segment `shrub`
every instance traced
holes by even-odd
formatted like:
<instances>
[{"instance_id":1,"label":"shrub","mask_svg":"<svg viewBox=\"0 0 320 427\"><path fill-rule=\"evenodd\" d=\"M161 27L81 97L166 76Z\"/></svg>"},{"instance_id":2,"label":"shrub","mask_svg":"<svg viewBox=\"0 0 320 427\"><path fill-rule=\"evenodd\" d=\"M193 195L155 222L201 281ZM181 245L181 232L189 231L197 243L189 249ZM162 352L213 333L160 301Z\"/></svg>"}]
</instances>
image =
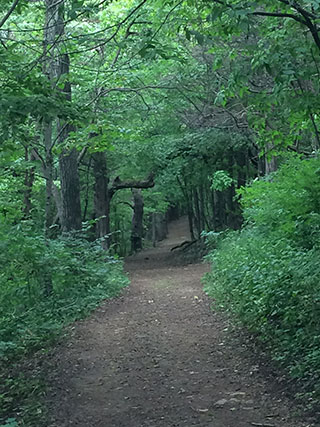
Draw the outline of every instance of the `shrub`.
<instances>
[{"instance_id":1,"label":"shrub","mask_svg":"<svg viewBox=\"0 0 320 427\"><path fill-rule=\"evenodd\" d=\"M46 349L61 332L65 325L84 316L97 306L101 300L117 295L129 281L123 273L121 262L102 249L99 242L90 243L79 235L72 235L61 237L55 240L45 241L43 236L34 231L31 225L25 222L15 227L2 225L0 229L0 263L2 267L0 273L0 359L3 363L0 370L0 424L6 426L27 425L47 425L45 410L42 405L42 397L45 387L43 379L38 371L31 379L29 374L19 373L19 368L14 369L14 365L23 356L34 350ZM49 282L53 290L50 295L45 294Z\"/></svg>"},{"instance_id":2,"label":"shrub","mask_svg":"<svg viewBox=\"0 0 320 427\"><path fill-rule=\"evenodd\" d=\"M320 327L320 247L319 242L320 211L319 200L320 193L319 158L308 160L293 159L286 164L269 180L258 181L241 190L243 207L247 224L240 232L230 232L218 245L218 249L211 251L208 258L212 263L212 272L206 276L206 292L215 299L220 306L231 311L268 347L274 358L288 368L291 374L302 381L306 387L313 391L313 395L320 399Z\"/></svg>"},{"instance_id":3,"label":"shrub","mask_svg":"<svg viewBox=\"0 0 320 427\"><path fill-rule=\"evenodd\" d=\"M289 238L293 243L309 249L319 242L320 230L320 157L316 157L305 160L293 158L282 166L277 173L268 176L264 179L256 181L239 191L244 217L247 222L261 229L264 233L273 234L275 239L280 235Z\"/></svg>"},{"instance_id":4,"label":"shrub","mask_svg":"<svg viewBox=\"0 0 320 427\"><path fill-rule=\"evenodd\" d=\"M25 224L24 227L9 228L0 230L0 263L3 267L0 273L0 357L8 358L16 354L23 354L32 349L41 347L47 341L55 337L64 325L84 315L94 308L102 299L109 298L117 294L123 286L127 285L127 280L122 271L122 263L102 249L99 242L89 242L78 236L69 236L45 242L44 238ZM45 289L47 280L52 284L52 291L51 295L46 295Z\"/></svg>"}]
</instances>

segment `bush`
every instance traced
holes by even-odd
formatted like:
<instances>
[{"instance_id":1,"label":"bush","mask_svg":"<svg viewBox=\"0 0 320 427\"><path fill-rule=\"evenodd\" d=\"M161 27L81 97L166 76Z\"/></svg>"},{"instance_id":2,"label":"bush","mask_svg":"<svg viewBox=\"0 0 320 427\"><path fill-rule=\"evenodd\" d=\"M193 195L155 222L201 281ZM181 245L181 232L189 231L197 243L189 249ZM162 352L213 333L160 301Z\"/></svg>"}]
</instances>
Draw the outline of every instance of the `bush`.
<instances>
[{"instance_id":1,"label":"bush","mask_svg":"<svg viewBox=\"0 0 320 427\"><path fill-rule=\"evenodd\" d=\"M235 313L248 329L252 332L268 347L274 358L284 365L295 378L299 379L320 399L320 275L320 247L319 242L320 212L319 199L320 193L319 158L308 160L292 160L282 167L270 180L258 181L242 190L242 203L247 224L240 232L230 232L208 257L212 264L212 272L206 276L206 292L217 301L220 306Z\"/></svg>"},{"instance_id":2,"label":"bush","mask_svg":"<svg viewBox=\"0 0 320 427\"><path fill-rule=\"evenodd\" d=\"M46 241L25 224L24 227L0 229L0 263L3 267L0 273L0 358L6 359L15 355L24 354L30 350L41 347L47 341L55 337L61 330L63 326L84 315L94 308L101 300L114 296L127 284L127 280L122 271L122 263L103 250L98 242L93 243L76 236L61 237L55 240ZM46 295L46 289L49 283L52 289L51 295Z\"/></svg>"},{"instance_id":3,"label":"bush","mask_svg":"<svg viewBox=\"0 0 320 427\"><path fill-rule=\"evenodd\" d=\"M309 160L292 159L282 166L278 172L255 182L249 186L242 188L239 192L245 220L268 235L272 234L276 240L278 235L286 237L299 246L310 249L319 242L320 230L320 156Z\"/></svg>"},{"instance_id":4,"label":"bush","mask_svg":"<svg viewBox=\"0 0 320 427\"><path fill-rule=\"evenodd\" d=\"M23 356L33 351L47 348L59 335L65 326L75 320L83 317L98 305L101 300L117 295L123 287L127 285L128 280L123 273L122 263L102 249L99 242L92 243L77 235L61 237L55 240L45 241L42 235L37 234L29 224L25 222L16 227L2 225L0 232L0 263L2 267L0 273L0 360L2 364L0 371L0 425L8 426L27 425L47 426L45 410L41 401L45 389L44 380L39 371L34 374L20 372L19 364ZM52 290L48 296L48 284Z\"/></svg>"}]
</instances>

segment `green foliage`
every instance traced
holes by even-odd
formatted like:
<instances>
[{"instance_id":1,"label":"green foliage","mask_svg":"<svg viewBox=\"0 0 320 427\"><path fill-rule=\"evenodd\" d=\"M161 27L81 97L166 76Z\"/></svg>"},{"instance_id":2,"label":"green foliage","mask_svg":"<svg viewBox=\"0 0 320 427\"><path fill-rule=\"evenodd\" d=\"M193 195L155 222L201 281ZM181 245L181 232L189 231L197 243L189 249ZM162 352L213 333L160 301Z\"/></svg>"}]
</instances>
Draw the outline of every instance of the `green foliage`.
<instances>
[{"instance_id":1,"label":"green foliage","mask_svg":"<svg viewBox=\"0 0 320 427\"><path fill-rule=\"evenodd\" d=\"M305 248L311 248L319 243L320 221L320 157L314 158L302 161L298 158L294 158L287 162L276 174L267 176L263 179L256 181L250 186L242 188L239 193L242 197L242 205L244 209L244 216L248 223L253 224L265 233L284 236L297 244Z\"/></svg>"},{"instance_id":2,"label":"green foliage","mask_svg":"<svg viewBox=\"0 0 320 427\"><path fill-rule=\"evenodd\" d=\"M2 226L0 230L0 262L2 267L0 274L0 375L2 379L0 389L0 403L1 409L0 424L13 414L19 414L19 418L23 418L25 425L40 425L43 416L41 404L38 400L43 392L43 385L39 384L40 379L13 375L7 377L6 369L21 357L37 350L44 350L61 334L63 327L75 320L84 317L104 299L114 297L129 283L122 270L122 263L103 249L99 241L91 243L77 235L62 236L55 240L45 241L41 235L33 231L27 221L14 227ZM52 286L52 294L46 295L48 280ZM7 420L4 425L15 425L13 420Z\"/></svg>"},{"instance_id":3,"label":"green foliage","mask_svg":"<svg viewBox=\"0 0 320 427\"><path fill-rule=\"evenodd\" d=\"M244 214L248 222L241 232L230 232L218 245L218 249L211 252L208 258L212 263L212 272L206 276L206 292L215 299L220 306L235 313L247 327L252 332L268 347L274 358L290 371L291 375L300 380L307 390L311 391L314 398L320 399L320 336L319 331L320 305L320 268L319 264L320 248L319 244L320 208L319 203L320 177L319 172L320 158L307 160L292 159L268 180L260 180L241 190Z\"/></svg>"},{"instance_id":4,"label":"green foliage","mask_svg":"<svg viewBox=\"0 0 320 427\"><path fill-rule=\"evenodd\" d=\"M44 341L50 341L59 333L64 325L89 312L103 299L115 296L127 282L121 271L121 263L102 249L99 242L91 243L75 236L62 237L58 239L45 242L43 237L33 232L29 226L25 225L10 229L1 228L1 249L0 262L3 267L0 274L0 328L1 332L0 347L0 356L6 360L9 356L24 354L32 349L42 348ZM51 296L45 296L46 283L48 280L52 283L53 291Z\"/></svg>"},{"instance_id":5,"label":"green foliage","mask_svg":"<svg viewBox=\"0 0 320 427\"><path fill-rule=\"evenodd\" d=\"M47 425L46 421L46 411L43 406L42 397L45 391L45 383L43 378L39 377L33 372L21 372L21 366L12 364L12 372L9 376L5 371L0 373L1 384L0 389L0 404L1 408L0 419L0 427L15 427L19 425L30 426L43 426ZM11 412L15 415L7 417ZM23 424L20 422L23 417ZM13 372L16 367L17 372Z\"/></svg>"},{"instance_id":6,"label":"green foliage","mask_svg":"<svg viewBox=\"0 0 320 427\"><path fill-rule=\"evenodd\" d=\"M8 418L5 423L6 424L2 424L1 427L17 427L18 425L18 424L15 418Z\"/></svg>"},{"instance_id":7,"label":"green foliage","mask_svg":"<svg viewBox=\"0 0 320 427\"><path fill-rule=\"evenodd\" d=\"M223 191L224 190L231 186L234 180L230 177L228 173L222 170L221 170L214 172L212 179L212 183L210 188L213 190Z\"/></svg>"}]
</instances>

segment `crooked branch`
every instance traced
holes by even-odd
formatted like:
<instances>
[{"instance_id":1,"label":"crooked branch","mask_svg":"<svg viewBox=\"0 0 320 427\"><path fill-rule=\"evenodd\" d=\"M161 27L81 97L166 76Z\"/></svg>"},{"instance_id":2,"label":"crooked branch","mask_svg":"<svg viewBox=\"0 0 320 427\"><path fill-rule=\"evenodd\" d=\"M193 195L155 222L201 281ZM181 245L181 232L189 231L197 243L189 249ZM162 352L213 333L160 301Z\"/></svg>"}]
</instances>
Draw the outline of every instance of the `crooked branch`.
<instances>
[{"instance_id":1,"label":"crooked branch","mask_svg":"<svg viewBox=\"0 0 320 427\"><path fill-rule=\"evenodd\" d=\"M146 180L135 180L123 181L118 177L115 178L111 186L108 191L110 201L113 196L115 192L121 189L134 188L139 188L141 189L146 188L150 188L154 187L155 183L154 182L154 175L155 174L151 173Z\"/></svg>"}]
</instances>

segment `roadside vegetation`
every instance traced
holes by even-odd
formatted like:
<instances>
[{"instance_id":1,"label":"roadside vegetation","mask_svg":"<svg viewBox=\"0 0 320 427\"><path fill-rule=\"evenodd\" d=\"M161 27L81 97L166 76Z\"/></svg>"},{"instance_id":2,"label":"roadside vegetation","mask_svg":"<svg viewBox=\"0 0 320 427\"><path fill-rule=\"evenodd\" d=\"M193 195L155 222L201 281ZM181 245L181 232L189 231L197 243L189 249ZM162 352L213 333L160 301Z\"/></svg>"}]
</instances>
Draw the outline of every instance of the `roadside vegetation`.
<instances>
[{"instance_id":1,"label":"roadside vegetation","mask_svg":"<svg viewBox=\"0 0 320 427\"><path fill-rule=\"evenodd\" d=\"M211 251L207 258L212 264L212 272L206 276L206 292L215 299L218 305L236 315L246 327L253 334L292 377L299 380L301 388L311 403L319 401L320 395L319 381L320 377L320 288L319 284L320 270L319 262L320 250L320 160L318 156L303 160L295 157L285 162L278 171L239 190L245 223L240 231L227 232L225 236L211 235L211 241L219 240L217 248Z\"/></svg>"},{"instance_id":2,"label":"roadside vegetation","mask_svg":"<svg viewBox=\"0 0 320 427\"><path fill-rule=\"evenodd\" d=\"M56 239L45 242L43 236L36 232L27 222L14 226L1 227L0 260L2 267L0 275L0 328L1 332L0 351L0 403L3 425L12 427L20 425L13 414L19 414L19 418L24 420L25 425L45 425L45 410L43 406L42 397L45 391L45 379L41 370L30 367L26 361L36 353L36 359L42 359L50 348L64 332L67 325L88 315L101 301L118 295L122 288L128 284L128 278L123 274L122 262L102 249L100 242L91 243L77 235L62 236Z\"/></svg>"}]
</instances>

